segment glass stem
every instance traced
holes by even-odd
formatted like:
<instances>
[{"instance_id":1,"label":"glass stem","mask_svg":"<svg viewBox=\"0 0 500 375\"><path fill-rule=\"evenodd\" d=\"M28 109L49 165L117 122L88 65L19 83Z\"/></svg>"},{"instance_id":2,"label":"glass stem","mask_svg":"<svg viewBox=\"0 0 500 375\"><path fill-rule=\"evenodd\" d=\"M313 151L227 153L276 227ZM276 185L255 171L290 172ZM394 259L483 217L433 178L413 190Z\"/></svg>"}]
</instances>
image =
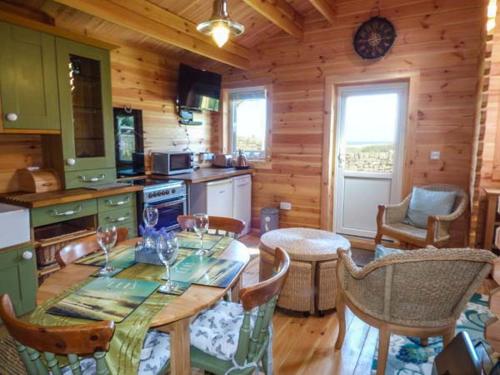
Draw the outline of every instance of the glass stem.
<instances>
[{"instance_id":1,"label":"glass stem","mask_svg":"<svg viewBox=\"0 0 500 375\"><path fill-rule=\"evenodd\" d=\"M165 283L165 287L168 289L170 289L171 284L170 277L170 267L169 262L166 262L165 265L166 272L165 273L166 282Z\"/></svg>"},{"instance_id":2,"label":"glass stem","mask_svg":"<svg viewBox=\"0 0 500 375\"><path fill-rule=\"evenodd\" d=\"M201 249L200 249L203 254L204 251L203 241L204 239L204 233L202 233L201 236Z\"/></svg>"},{"instance_id":3,"label":"glass stem","mask_svg":"<svg viewBox=\"0 0 500 375\"><path fill-rule=\"evenodd\" d=\"M109 270L109 252L107 249L105 252L105 270Z\"/></svg>"}]
</instances>

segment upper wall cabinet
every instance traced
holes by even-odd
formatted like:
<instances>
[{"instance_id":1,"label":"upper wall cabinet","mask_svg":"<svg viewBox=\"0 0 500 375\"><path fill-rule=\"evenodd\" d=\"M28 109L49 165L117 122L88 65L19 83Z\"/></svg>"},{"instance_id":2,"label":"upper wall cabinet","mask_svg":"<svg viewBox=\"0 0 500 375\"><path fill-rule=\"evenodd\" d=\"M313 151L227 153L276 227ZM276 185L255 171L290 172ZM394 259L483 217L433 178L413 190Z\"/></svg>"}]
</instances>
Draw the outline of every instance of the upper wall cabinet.
<instances>
[{"instance_id":1,"label":"upper wall cabinet","mask_svg":"<svg viewBox=\"0 0 500 375\"><path fill-rule=\"evenodd\" d=\"M113 123L112 113L110 65L109 51L85 45L65 39L57 38L56 43L59 90L64 167L66 172L115 167ZM99 176L93 178L99 180Z\"/></svg>"},{"instance_id":2,"label":"upper wall cabinet","mask_svg":"<svg viewBox=\"0 0 500 375\"><path fill-rule=\"evenodd\" d=\"M6 132L46 133L58 133L60 129L60 121L56 64L55 37L36 31L2 22L0 22L0 85L1 105L3 118L0 122Z\"/></svg>"}]
</instances>

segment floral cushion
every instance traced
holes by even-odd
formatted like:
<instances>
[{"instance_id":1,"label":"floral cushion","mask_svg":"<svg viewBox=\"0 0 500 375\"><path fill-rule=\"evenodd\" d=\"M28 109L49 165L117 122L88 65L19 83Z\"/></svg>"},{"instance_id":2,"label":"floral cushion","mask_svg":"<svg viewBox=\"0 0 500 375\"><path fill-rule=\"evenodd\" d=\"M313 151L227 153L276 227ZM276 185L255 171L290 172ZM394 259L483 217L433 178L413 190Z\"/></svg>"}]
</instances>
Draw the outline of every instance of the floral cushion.
<instances>
[{"instance_id":1,"label":"floral cushion","mask_svg":"<svg viewBox=\"0 0 500 375\"><path fill-rule=\"evenodd\" d=\"M165 333L153 330L150 330L146 336L141 353L138 375L157 375L170 358L170 342L169 335ZM96 361L92 358L85 358L80 363L81 375L96 375ZM72 375L72 372L68 365L62 369L62 375Z\"/></svg>"},{"instance_id":2,"label":"floral cushion","mask_svg":"<svg viewBox=\"0 0 500 375\"><path fill-rule=\"evenodd\" d=\"M244 316L244 311L241 304L223 301L219 301L214 307L203 312L191 323L190 330L191 345L204 352L222 360L231 360L235 354L238 344L240 328L242 324ZM253 327L256 317L257 310L252 313L251 326Z\"/></svg>"}]
</instances>

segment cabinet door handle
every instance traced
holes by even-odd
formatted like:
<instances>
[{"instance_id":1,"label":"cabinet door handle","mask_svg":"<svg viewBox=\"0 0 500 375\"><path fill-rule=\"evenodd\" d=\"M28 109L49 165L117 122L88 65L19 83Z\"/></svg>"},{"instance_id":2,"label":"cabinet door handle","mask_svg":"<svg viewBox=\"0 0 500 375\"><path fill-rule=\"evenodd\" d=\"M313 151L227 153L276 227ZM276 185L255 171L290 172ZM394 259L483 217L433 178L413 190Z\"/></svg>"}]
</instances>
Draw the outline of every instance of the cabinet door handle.
<instances>
[{"instance_id":1,"label":"cabinet door handle","mask_svg":"<svg viewBox=\"0 0 500 375\"><path fill-rule=\"evenodd\" d=\"M130 214L127 214L127 215L120 217L116 218L110 217L111 216L106 217L106 220L111 223L117 223L125 221L130 217Z\"/></svg>"},{"instance_id":2,"label":"cabinet door handle","mask_svg":"<svg viewBox=\"0 0 500 375\"><path fill-rule=\"evenodd\" d=\"M63 212L59 212L59 211L55 209L51 210L52 215L56 217L72 216L77 214L81 212L83 208L82 205L79 205L76 209L72 210L65 211Z\"/></svg>"},{"instance_id":3,"label":"cabinet door handle","mask_svg":"<svg viewBox=\"0 0 500 375\"><path fill-rule=\"evenodd\" d=\"M79 177L82 182L97 182L105 179L105 175L103 174L98 175L100 176L88 177L84 175L80 175Z\"/></svg>"},{"instance_id":4,"label":"cabinet door handle","mask_svg":"<svg viewBox=\"0 0 500 375\"><path fill-rule=\"evenodd\" d=\"M130 202L130 197L126 197L124 200L116 201L114 202L113 200L109 199L108 199L105 201L108 206L114 207L121 206Z\"/></svg>"},{"instance_id":5,"label":"cabinet door handle","mask_svg":"<svg viewBox=\"0 0 500 375\"><path fill-rule=\"evenodd\" d=\"M33 258L33 253L30 251L24 251L22 254L22 258L25 260L29 260Z\"/></svg>"},{"instance_id":6,"label":"cabinet door handle","mask_svg":"<svg viewBox=\"0 0 500 375\"><path fill-rule=\"evenodd\" d=\"M18 117L18 114L16 113L10 112L12 113L7 113L5 116L6 120L10 122L14 122L17 121Z\"/></svg>"}]
</instances>

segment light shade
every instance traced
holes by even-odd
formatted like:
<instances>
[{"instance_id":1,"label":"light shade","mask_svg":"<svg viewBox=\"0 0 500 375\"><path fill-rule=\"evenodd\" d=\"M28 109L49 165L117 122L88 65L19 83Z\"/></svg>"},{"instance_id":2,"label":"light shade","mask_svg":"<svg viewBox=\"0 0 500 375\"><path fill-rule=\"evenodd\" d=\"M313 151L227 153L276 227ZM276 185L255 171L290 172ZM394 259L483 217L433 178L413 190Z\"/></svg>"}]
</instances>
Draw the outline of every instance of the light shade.
<instances>
[{"instance_id":1,"label":"light shade","mask_svg":"<svg viewBox=\"0 0 500 375\"><path fill-rule=\"evenodd\" d=\"M228 13L227 4L227 0L214 0L213 7L213 12L211 18L207 21L205 21L197 25L197 30L202 33L209 35L213 38L218 47L222 47L228 40L231 35L238 36L244 32L244 26L230 19Z\"/></svg>"}]
</instances>

